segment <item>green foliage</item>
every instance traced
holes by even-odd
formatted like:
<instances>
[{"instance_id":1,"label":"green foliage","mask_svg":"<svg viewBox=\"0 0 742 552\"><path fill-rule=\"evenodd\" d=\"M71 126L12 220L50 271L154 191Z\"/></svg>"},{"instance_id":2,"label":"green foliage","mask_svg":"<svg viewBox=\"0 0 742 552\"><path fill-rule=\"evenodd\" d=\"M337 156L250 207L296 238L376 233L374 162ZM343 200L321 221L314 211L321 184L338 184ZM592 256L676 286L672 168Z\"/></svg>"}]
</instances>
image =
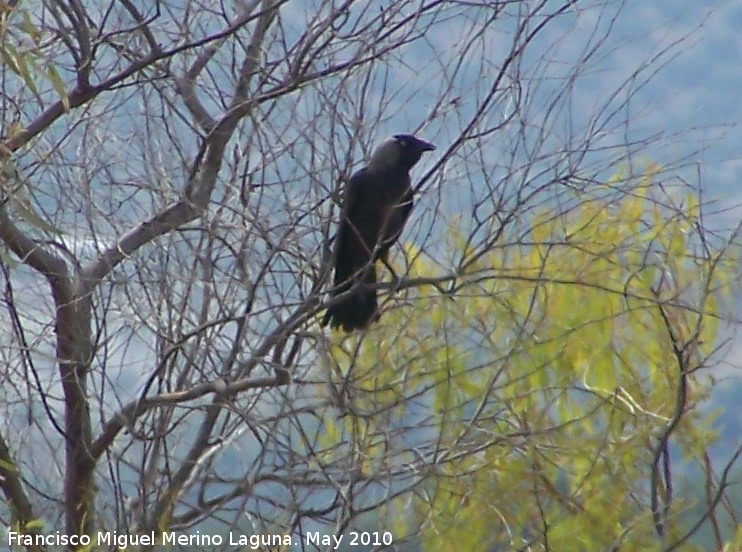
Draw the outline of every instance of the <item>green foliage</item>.
<instances>
[{"instance_id":1,"label":"green foliage","mask_svg":"<svg viewBox=\"0 0 742 552\"><path fill-rule=\"evenodd\" d=\"M39 103L43 104L40 84L45 78L62 102L65 109L69 110L69 100L65 85L58 70L47 58L42 51L42 32L33 22L29 10L20 3L13 8L0 1L0 59L5 66L20 79L21 83L35 96ZM11 138L18 129L11 129Z\"/></svg>"},{"instance_id":2,"label":"green foliage","mask_svg":"<svg viewBox=\"0 0 742 552\"><path fill-rule=\"evenodd\" d=\"M411 401L428 409L418 427L436 433L426 453L436 458L437 472L426 480L415 506L425 551L450 550L452 542L461 550L512 549L539 542L554 550L605 550L618 543L626 550L659 550L660 545L653 522L649 497L649 475L658 435L667 427L680 403L683 412L672 441L687 458L699 458L714 437L709 420L694 408L708 391L695 374L714 350L722 301L728 296L734 259L702 249L693 229L699 206L693 197L682 198L681 208L662 207L653 195L650 177L617 202L585 198L575 210L556 216L546 209L534 216L530 235L487 252L466 251L472 261L451 298L427 287L417 288L415 305L386 311L381 326L361 337L338 341L329 353L337 369L332 385L343 385L353 414L341 419L355 430L327 432L328 443L353 434L354 454L365 457L368 472L378 469L395 423L410 415ZM432 263L411 249L410 278L435 276ZM674 497L670 520L692 505ZM669 524L669 542L683 535L682 528ZM691 383L686 397L678 391L682 378ZM452 228L453 247L462 248Z\"/></svg>"}]
</instances>

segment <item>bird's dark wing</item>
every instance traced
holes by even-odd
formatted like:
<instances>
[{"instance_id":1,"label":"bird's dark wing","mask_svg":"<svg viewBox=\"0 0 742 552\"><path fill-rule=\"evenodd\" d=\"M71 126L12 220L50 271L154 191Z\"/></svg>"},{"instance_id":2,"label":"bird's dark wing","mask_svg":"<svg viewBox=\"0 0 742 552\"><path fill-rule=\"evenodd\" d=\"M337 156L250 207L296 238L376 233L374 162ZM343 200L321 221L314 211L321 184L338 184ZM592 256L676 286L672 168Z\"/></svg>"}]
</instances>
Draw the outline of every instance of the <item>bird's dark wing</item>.
<instances>
[{"instance_id":1,"label":"bird's dark wing","mask_svg":"<svg viewBox=\"0 0 742 552\"><path fill-rule=\"evenodd\" d=\"M386 208L379 200L377 191L378 183L374 175L364 168L355 173L347 184L335 250L335 285L339 286L351 279L362 269L371 264L371 257L375 247L378 243Z\"/></svg>"},{"instance_id":2,"label":"bird's dark wing","mask_svg":"<svg viewBox=\"0 0 742 552\"><path fill-rule=\"evenodd\" d=\"M376 258L386 261L389 249L398 239L411 212L413 205L413 192L410 183L409 174L405 174L397 178L397 182L391 182L397 194L392 194L393 199L392 204L388 210L385 223L382 229L382 234Z\"/></svg>"},{"instance_id":3,"label":"bird's dark wing","mask_svg":"<svg viewBox=\"0 0 742 552\"><path fill-rule=\"evenodd\" d=\"M346 186L340 222L335 245L335 269L333 297L347 292L346 299L329 308L322 322L323 326L331 321L332 327L341 327L347 331L364 328L374 320L377 310L377 302L375 286L376 276L372 258L381 230L385 206L378 202L376 185L378 181L365 167L354 174Z\"/></svg>"}]
</instances>

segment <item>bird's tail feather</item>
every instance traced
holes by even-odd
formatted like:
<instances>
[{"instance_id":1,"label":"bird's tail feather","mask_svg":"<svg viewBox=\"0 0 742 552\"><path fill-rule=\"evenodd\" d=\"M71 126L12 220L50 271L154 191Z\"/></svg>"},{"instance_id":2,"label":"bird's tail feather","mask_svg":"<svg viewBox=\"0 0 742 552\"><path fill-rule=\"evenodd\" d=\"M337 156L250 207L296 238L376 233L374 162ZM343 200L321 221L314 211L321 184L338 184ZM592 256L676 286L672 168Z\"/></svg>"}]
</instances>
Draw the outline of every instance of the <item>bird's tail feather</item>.
<instances>
[{"instance_id":1,"label":"bird's tail feather","mask_svg":"<svg viewBox=\"0 0 742 552\"><path fill-rule=\"evenodd\" d=\"M342 300L328 308L322 321L322 327L329 322L332 328L340 327L345 331L349 332L358 329L364 329L372 322L378 318L378 312L377 295L375 287L376 281L376 273L374 265L370 265L366 270L361 281L355 280L352 287L342 286L332 294L336 296L344 295Z\"/></svg>"}]
</instances>

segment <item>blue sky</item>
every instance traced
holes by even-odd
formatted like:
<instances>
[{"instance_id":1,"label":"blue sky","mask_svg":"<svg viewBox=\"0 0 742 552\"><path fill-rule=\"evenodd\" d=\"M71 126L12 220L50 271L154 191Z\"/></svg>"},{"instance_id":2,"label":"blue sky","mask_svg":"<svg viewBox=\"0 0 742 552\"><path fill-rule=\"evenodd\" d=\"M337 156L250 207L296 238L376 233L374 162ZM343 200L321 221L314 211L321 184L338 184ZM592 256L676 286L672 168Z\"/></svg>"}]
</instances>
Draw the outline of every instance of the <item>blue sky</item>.
<instances>
[{"instance_id":1,"label":"blue sky","mask_svg":"<svg viewBox=\"0 0 742 552\"><path fill-rule=\"evenodd\" d=\"M735 205L742 201L742 193L737 184L742 176L742 155L739 147L742 142L742 130L738 124L742 119L742 104L739 99L742 88L742 40L738 32L742 25L742 4L734 1L711 2L687 0L677 1L664 0L630 5L621 26L629 28L636 41L634 45L622 50L621 54L627 58L644 55L656 44L669 43L689 33L684 47L666 69L658 74L644 92L654 101L659 103L660 109L651 115L654 123L669 131L709 127L718 127L694 135L704 138L703 146L710 148L700 156L701 172L705 186L715 195Z\"/></svg>"},{"instance_id":2,"label":"blue sky","mask_svg":"<svg viewBox=\"0 0 742 552\"><path fill-rule=\"evenodd\" d=\"M663 164L688 156L695 164L683 172L683 177L694 183L702 182L706 191L729 204L742 204L742 191L738 191L736 183L742 178L742 161L738 146L742 141L742 104L738 99L742 84L742 43L738 29L742 27L742 3L733 1L661 0L647 2L609 1L604 8L588 9L602 2L586 3L587 9L575 9L573 18L568 15L546 32L531 53L535 62L542 56L549 57L549 75L563 59L566 65L577 58L594 28L615 23L606 47L583 75L574 92L579 107L590 113L623 83L646 61L652 65L639 79L644 80L632 101L631 125L636 131L664 132L667 139L646 154L652 161ZM409 83L408 89L386 107L386 117L378 126L380 136L399 131L397 114L401 112L412 128L417 127L429 106L422 97L427 93L436 94L442 71L438 64L450 64L456 59L455 36L462 21L452 21L429 38L430 50L418 50L418 58L405 55L404 62L391 70L396 84ZM444 145L447 141L445 127L452 121L443 119L422 126L421 134ZM497 59L509 36L495 31L488 38L490 55ZM477 80L471 74L461 78L459 92L466 104L466 95L476 93ZM713 219L714 224L733 225L739 217L737 213L729 213L724 217ZM478 75L484 70L472 58L469 69ZM411 99L421 108L417 113L408 109ZM618 13L614 23L610 17Z\"/></svg>"}]
</instances>

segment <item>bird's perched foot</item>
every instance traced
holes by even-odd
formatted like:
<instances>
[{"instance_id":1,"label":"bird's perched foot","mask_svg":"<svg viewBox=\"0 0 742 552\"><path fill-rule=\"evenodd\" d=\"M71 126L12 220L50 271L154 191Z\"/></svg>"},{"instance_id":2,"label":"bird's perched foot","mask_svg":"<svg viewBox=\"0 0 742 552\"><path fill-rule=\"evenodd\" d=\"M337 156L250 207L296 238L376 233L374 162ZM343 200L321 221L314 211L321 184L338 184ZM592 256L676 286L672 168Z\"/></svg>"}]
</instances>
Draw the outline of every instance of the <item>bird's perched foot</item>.
<instances>
[{"instance_id":1,"label":"bird's perched foot","mask_svg":"<svg viewBox=\"0 0 742 552\"><path fill-rule=\"evenodd\" d=\"M398 276L393 266L389 262L387 256L379 257L385 267L389 270L391 277L391 286L392 290L397 289L402 280L401 276Z\"/></svg>"}]
</instances>

